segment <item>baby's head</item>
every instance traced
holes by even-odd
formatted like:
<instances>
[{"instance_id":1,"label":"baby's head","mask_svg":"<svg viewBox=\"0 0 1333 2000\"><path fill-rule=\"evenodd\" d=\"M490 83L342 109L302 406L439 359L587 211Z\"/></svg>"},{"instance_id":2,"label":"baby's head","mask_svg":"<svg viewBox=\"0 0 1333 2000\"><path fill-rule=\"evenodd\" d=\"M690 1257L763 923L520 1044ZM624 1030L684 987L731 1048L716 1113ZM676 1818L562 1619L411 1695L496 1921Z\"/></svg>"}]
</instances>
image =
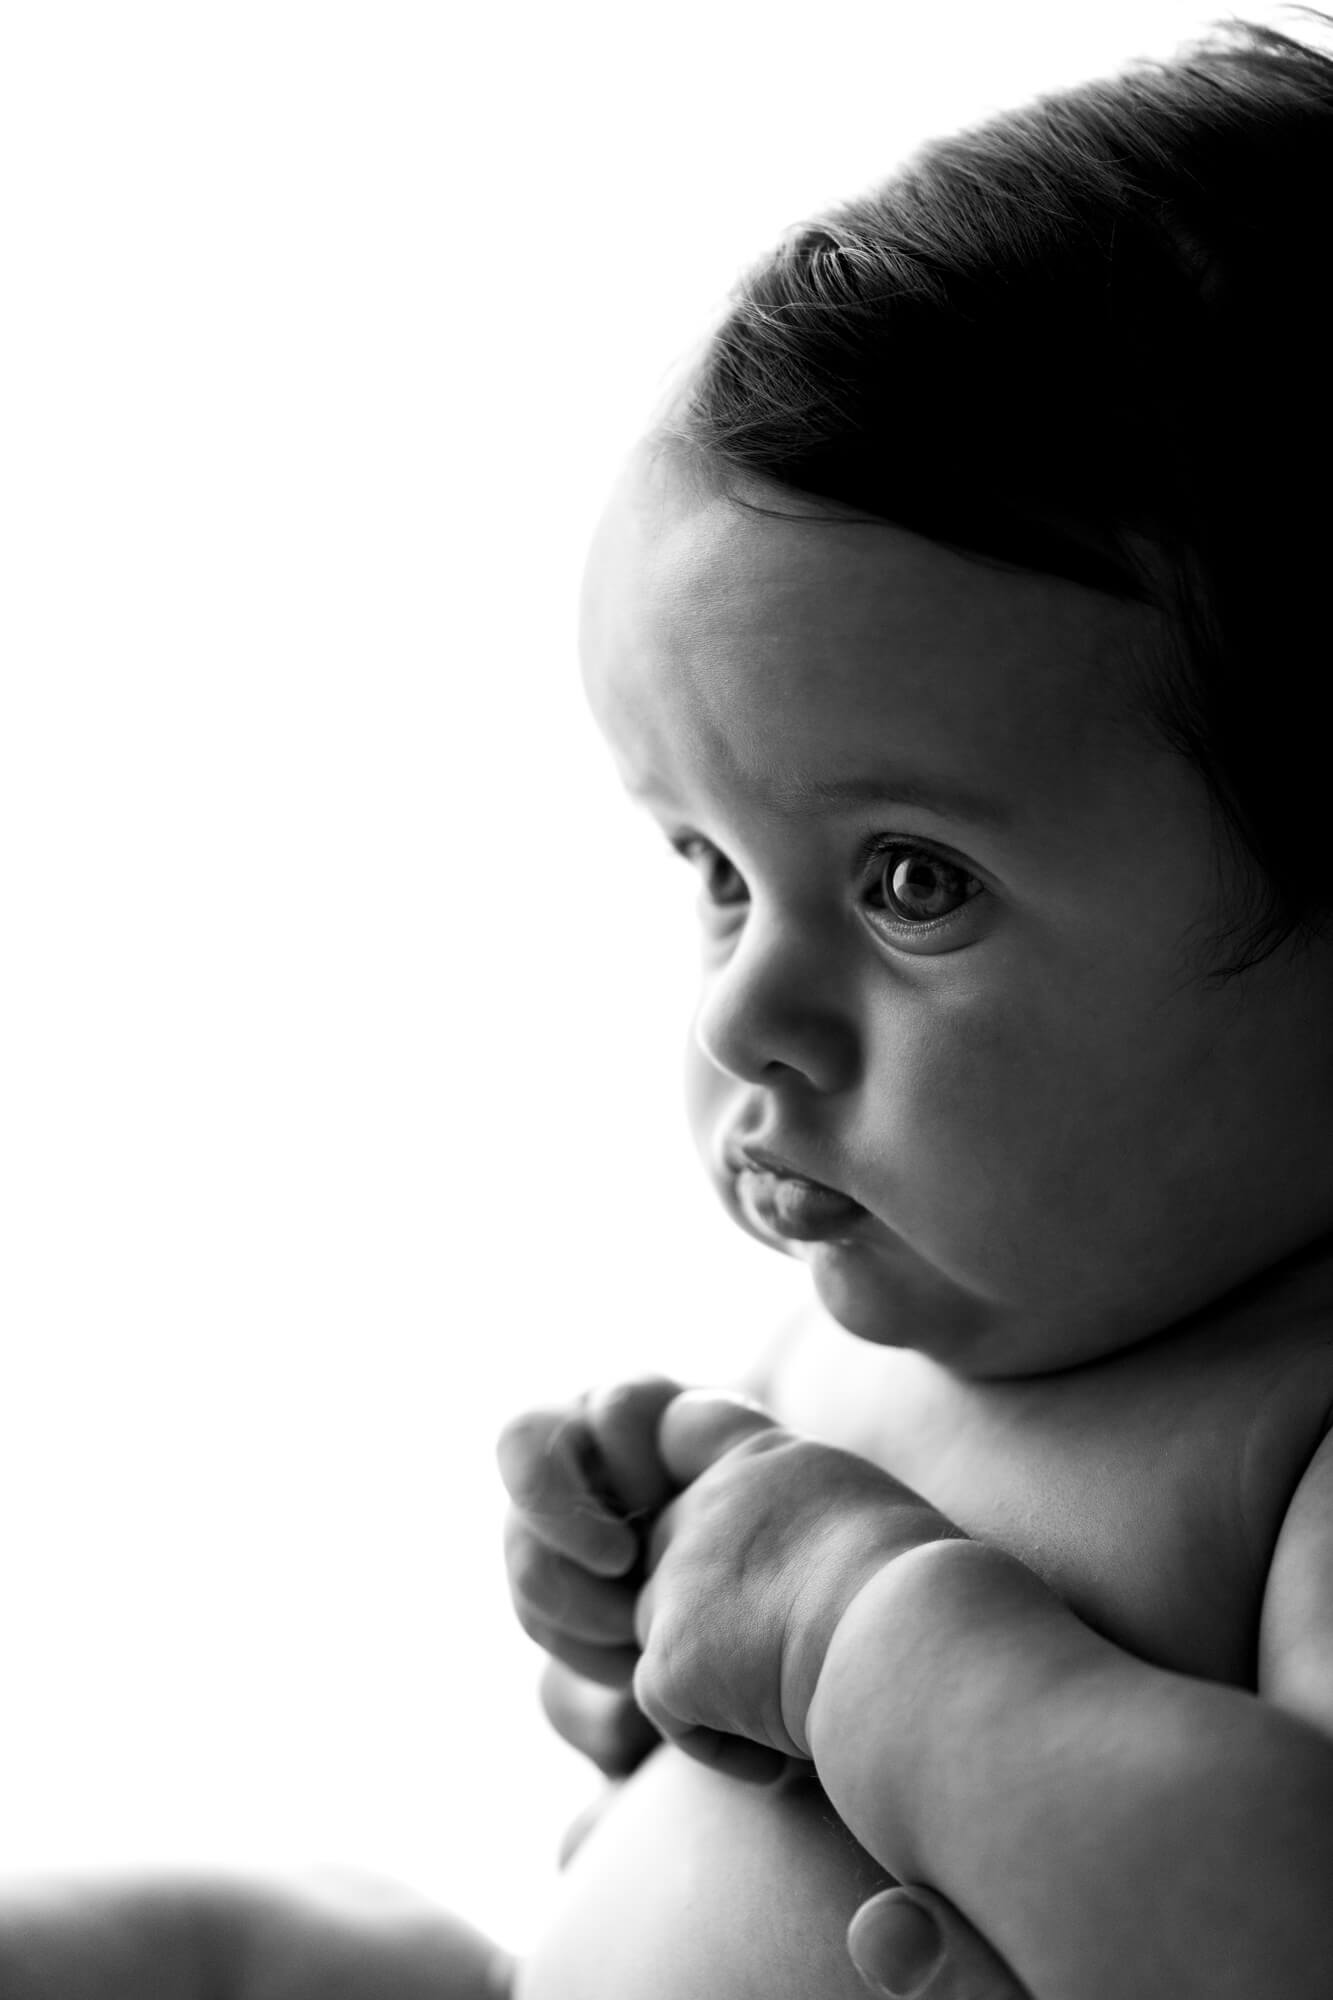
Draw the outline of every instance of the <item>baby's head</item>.
<instances>
[{"instance_id":1,"label":"baby's head","mask_svg":"<svg viewBox=\"0 0 1333 2000\"><path fill-rule=\"evenodd\" d=\"M1333 164L1333 63L1262 35L1068 96L931 150L891 185L801 233L751 277L664 426L634 456L604 520L588 571L584 652L591 699L627 780L698 873L707 945L690 1083L695 1133L726 1202L754 1234L805 1257L828 1310L864 1338L919 1347L967 1374L1028 1373L1070 1367L1166 1327L1333 1232L1333 935L1316 816L1324 785L1310 694L1327 502L1294 483L1298 462L1326 463L1328 421L1313 368L1329 332L1316 214Z\"/></svg>"}]
</instances>

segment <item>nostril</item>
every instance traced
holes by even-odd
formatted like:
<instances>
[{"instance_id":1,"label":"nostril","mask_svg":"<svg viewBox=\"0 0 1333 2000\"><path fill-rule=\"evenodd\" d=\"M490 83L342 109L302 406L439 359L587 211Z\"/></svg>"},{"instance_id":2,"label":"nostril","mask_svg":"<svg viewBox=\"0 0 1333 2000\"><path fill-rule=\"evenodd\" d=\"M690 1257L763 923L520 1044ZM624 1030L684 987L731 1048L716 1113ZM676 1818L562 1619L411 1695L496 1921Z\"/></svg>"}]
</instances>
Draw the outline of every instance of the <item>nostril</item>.
<instances>
[{"instance_id":1,"label":"nostril","mask_svg":"<svg viewBox=\"0 0 1333 2000\"><path fill-rule=\"evenodd\" d=\"M743 1082L768 1084L798 1078L821 1092L845 1088L857 1075L858 1039L855 1013L849 1006L835 941L822 931L792 921L757 903L723 960L708 967L694 1027L701 1050L718 1069Z\"/></svg>"}]
</instances>

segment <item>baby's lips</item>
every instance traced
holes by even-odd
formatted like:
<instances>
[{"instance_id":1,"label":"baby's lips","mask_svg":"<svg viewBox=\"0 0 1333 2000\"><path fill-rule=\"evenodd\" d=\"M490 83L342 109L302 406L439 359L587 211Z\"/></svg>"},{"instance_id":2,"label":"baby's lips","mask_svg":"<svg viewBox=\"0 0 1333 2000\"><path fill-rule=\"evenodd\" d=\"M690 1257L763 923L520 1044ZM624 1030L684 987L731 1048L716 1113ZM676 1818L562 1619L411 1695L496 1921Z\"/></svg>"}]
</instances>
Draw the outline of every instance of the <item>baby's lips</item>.
<instances>
[{"instance_id":1,"label":"baby's lips","mask_svg":"<svg viewBox=\"0 0 1333 2000\"><path fill-rule=\"evenodd\" d=\"M796 1176L789 1176L747 1165L736 1174L736 1196L750 1223L769 1233L793 1241L817 1241L847 1227L867 1213L858 1202L836 1190Z\"/></svg>"}]
</instances>

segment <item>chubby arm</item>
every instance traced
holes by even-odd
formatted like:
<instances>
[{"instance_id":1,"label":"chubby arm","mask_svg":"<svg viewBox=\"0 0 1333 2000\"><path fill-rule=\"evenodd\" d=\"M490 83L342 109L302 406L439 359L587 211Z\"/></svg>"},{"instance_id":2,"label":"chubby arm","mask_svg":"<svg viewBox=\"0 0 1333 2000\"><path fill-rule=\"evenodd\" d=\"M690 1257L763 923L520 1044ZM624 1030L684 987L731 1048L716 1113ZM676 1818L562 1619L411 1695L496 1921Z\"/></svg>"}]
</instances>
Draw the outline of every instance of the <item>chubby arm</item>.
<instances>
[{"instance_id":1,"label":"chubby arm","mask_svg":"<svg viewBox=\"0 0 1333 2000\"><path fill-rule=\"evenodd\" d=\"M833 1805L861 1842L901 1879L927 1882L950 1898L1003 1953L1038 2000L1256 2000L1321 2000L1333 1965L1333 1705L1333 1444L1325 1440L1293 1501L1275 1555L1264 1609L1258 1696L1151 1668L1090 1630L1021 1565L978 1543L941 1539L894 1558L860 1589L834 1630L807 1717L810 1750Z\"/></svg>"},{"instance_id":2,"label":"chubby arm","mask_svg":"<svg viewBox=\"0 0 1333 2000\"><path fill-rule=\"evenodd\" d=\"M168 1879L12 1881L0 1885L0 1993L4 2000L241 2000L467 2000L500 2000L508 1990L509 1958L472 1928L408 1893L377 1884L313 1882L289 1885Z\"/></svg>"}]
</instances>

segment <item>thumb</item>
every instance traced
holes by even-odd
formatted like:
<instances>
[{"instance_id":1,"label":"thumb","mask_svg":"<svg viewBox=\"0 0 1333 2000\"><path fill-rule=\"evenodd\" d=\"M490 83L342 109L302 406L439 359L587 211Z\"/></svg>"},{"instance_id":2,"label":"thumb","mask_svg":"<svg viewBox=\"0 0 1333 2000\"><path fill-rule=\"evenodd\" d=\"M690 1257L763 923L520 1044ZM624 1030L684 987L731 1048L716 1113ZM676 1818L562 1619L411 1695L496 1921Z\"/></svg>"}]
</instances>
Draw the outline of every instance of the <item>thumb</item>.
<instances>
[{"instance_id":1,"label":"thumb","mask_svg":"<svg viewBox=\"0 0 1333 2000\"><path fill-rule=\"evenodd\" d=\"M847 1941L852 1963L871 1993L899 2000L1031 2000L1006 1965L951 1903L922 1887L889 1889L867 1900L851 1919Z\"/></svg>"},{"instance_id":2,"label":"thumb","mask_svg":"<svg viewBox=\"0 0 1333 2000\"><path fill-rule=\"evenodd\" d=\"M751 1435L777 1427L773 1418L758 1404L738 1394L704 1390L687 1390L676 1396L666 1407L659 1422L658 1447L664 1465L681 1486L691 1483L728 1450Z\"/></svg>"}]
</instances>

